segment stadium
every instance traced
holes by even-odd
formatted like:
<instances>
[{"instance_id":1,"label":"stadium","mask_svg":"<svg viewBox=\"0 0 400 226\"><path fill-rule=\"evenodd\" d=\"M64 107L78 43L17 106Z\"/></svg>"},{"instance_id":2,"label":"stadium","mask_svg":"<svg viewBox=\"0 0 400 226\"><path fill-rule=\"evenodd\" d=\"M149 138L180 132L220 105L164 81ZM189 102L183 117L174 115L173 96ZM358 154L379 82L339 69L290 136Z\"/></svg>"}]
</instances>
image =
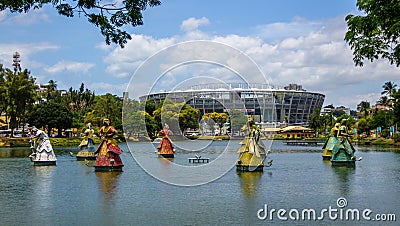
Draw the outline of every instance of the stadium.
<instances>
[{"instance_id":1,"label":"stadium","mask_svg":"<svg viewBox=\"0 0 400 226\"><path fill-rule=\"evenodd\" d=\"M278 88L267 84L199 84L183 89L168 91L152 92L146 95L139 97L140 102L148 100L152 100L157 104L167 98L178 103L184 102L193 107L200 110L200 114L215 112L228 112L233 109L239 110L253 116L256 122L263 123L286 123L290 125L303 125L307 126L311 115L316 110L321 110L324 101L325 95L317 92L308 92L301 87L303 86L296 84L290 84L282 88Z\"/></svg>"}]
</instances>

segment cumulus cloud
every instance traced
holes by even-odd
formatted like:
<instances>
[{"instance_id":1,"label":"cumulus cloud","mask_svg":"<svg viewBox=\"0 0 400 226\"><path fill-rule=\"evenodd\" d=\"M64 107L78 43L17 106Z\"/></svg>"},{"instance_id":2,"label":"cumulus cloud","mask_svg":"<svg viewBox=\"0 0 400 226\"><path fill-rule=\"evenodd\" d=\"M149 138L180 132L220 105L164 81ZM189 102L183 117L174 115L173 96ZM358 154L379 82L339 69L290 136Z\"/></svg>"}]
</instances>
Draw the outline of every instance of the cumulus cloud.
<instances>
[{"instance_id":1,"label":"cumulus cloud","mask_svg":"<svg viewBox=\"0 0 400 226\"><path fill-rule=\"evenodd\" d=\"M19 13L13 14L11 13L7 10L0 11L0 24L19 26L24 26L33 24L46 21L50 21L48 16L42 8L38 9L28 11L30 12L24 13Z\"/></svg>"},{"instance_id":2,"label":"cumulus cloud","mask_svg":"<svg viewBox=\"0 0 400 226\"><path fill-rule=\"evenodd\" d=\"M40 52L51 51L59 49L60 47L56 45L48 43L27 43L5 44L0 44L0 64L2 64L6 67L11 68L12 64L13 55L16 51L20 54L21 58L21 64L22 68L28 68L32 69L33 68L41 67L44 65L36 60L31 56Z\"/></svg>"},{"instance_id":3,"label":"cumulus cloud","mask_svg":"<svg viewBox=\"0 0 400 226\"><path fill-rule=\"evenodd\" d=\"M70 72L79 73L83 74L88 72L89 70L95 66L95 64L91 63L76 62L66 61L61 61L49 67L45 68L45 70L47 73L54 74L62 72Z\"/></svg>"},{"instance_id":4,"label":"cumulus cloud","mask_svg":"<svg viewBox=\"0 0 400 226\"><path fill-rule=\"evenodd\" d=\"M106 71L116 77L122 78L126 78L131 76L140 65L149 57L161 50L177 42L173 37L171 38L159 39L155 39L151 37L142 35L132 35L132 39L126 44L125 48L116 48L109 53L104 59L104 61L107 65Z\"/></svg>"},{"instance_id":5,"label":"cumulus cloud","mask_svg":"<svg viewBox=\"0 0 400 226\"><path fill-rule=\"evenodd\" d=\"M200 26L209 25L210 23L208 19L209 18L204 17L197 19L193 17L190 18L182 22L180 28L182 31L187 32L193 31L198 29Z\"/></svg>"},{"instance_id":6,"label":"cumulus cloud","mask_svg":"<svg viewBox=\"0 0 400 226\"><path fill-rule=\"evenodd\" d=\"M308 35L311 32L321 27L321 22L315 21L308 21L297 16L294 20L288 23L283 22L279 22L267 24L259 25L256 27L258 35L264 39L270 41L277 41L288 38L295 38Z\"/></svg>"},{"instance_id":7,"label":"cumulus cloud","mask_svg":"<svg viewBox=\"0 0 400 226\"><path fill-rule=\"evenodd\" d=\"M370 98L372 103L379 92L382 85L387 81L397 81L398 69L384 61L379 60L373 63L366 63L363 68L355 67L352 60L353 56L350 49L343 39L346 29L346 25L342 17L328 20L320 21L308 21L297 18L289 23L276 23L257 26L258 31L256 35L242 36L236 34L220 35L214 35L203 32L197 28L201 25L206 25L210 23L207 18L196 19L191 18L182 22L181 29L187 32L182 35L159 39L143 35L135 35L127 44L125 49L113 49L105 59L107 65L107 72L118 77L126 77L131 75L146 59L159 51L168 47L185 41L200 40L208 40L223 43L239 50L256 62L268 81L280 88L291 83L301 84L307 90L326 94L326 104L343 105L355 108L357 104ZM193 71L183 69L191 67L186 67L170 72L163 84L177 84L183 79L188 79L187 75L197 76ZM172 66L167 62L179 62L177 59L187 57L189 50L170 54L164 62L159 62L159 67L168 68ZM203 51L205 56L209 54L212 59L226 59L227 64L234 61L229 54L200 48L196 51ZM215 68L209 68L209 74L216 73ZM234 64L243 66L244 62L239 61ZM227 74L220 73L222 78L226 79ZM374 92L370 90L371 85L378 91ZM207 74L207 71L202 70L202 74ZM135 93L140 93L140 90L135 90ZM144 95L148 90L142 90Z\"/></svg>"}]
</instances>

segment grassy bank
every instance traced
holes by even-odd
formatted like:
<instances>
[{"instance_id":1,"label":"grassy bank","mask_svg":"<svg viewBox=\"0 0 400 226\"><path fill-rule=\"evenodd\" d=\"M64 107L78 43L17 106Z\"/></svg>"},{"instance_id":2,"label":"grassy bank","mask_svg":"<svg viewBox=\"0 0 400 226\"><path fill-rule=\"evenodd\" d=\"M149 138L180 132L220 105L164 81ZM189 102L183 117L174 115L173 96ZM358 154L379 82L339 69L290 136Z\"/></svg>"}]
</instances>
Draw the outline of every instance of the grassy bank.
<instances>
[{"instance_id":1,"label":"grassy bank","mask_svg":"<svg viewBox=\"0 0 400 226\"><path fill-rule=\"evenodd\" d=\"M0 147L30 147L29 138L15 138L4 137L0 138ZM50 141L53 147L64 147L77 146L81 143L82 139L83 138L50 138ZM100 143L100 139L96 137L95 136L94 141L95 145ZM119 140L116 141L122 142L124 140Z\"/></svg>"},{"instance_id":2,"label":"grassy bank","mask_svg":"<svg viewBox=\"0 0 400 226\"><path fill-rule=\"evenodd\" d=\"M29 138L18 138L0 137L0 147L30 147ZM379 139L362 139L354 141L356 143L360 145L365 145L396 146L400 146L400 142L396 142L392 139L377 138ZM50 141L53 147L65 147L78 146L82 140L82 138L50 138ZM200 136L195 139L202 140L220 140L239 139L243 139L243 137L237 138L231 138L228 136ZM129 141L149 141L149 138L142 137L144 139L129 139ZM94 141L96 145L100 143L100 139L95 136ZM122 137L117 138L117 142L123 142L125 141Z\"/></svg>"}]
</instances>

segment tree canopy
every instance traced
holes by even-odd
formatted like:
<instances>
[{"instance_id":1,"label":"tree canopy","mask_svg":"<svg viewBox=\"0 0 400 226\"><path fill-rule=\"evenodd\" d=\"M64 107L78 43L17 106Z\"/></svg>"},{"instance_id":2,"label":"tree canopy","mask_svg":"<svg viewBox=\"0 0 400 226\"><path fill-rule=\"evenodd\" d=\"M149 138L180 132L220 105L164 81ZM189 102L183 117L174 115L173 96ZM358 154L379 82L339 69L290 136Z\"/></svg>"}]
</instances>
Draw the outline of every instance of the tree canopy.
<instances>
[{"instance_id":1,"label":"tree canopy","mask_svg":"<svg viewBox=\"0 0 400 226\"><path fill-rule=\"evenodd\" d=\"M0 109L0 113L6 112L9 117L10 122L9 123L11 131L18 127L19 122L24 121L26 111L31 108L35 100L35 91L36 87L34 79L26 69L21 72L12 72L10 69L4 68L0 64L0 96L1 102Z\"/></svg>"},{"instance_id":2,"label":"tree canopy","mask_svg":"<svg viewBox=\"0 0 400 226\"><path fill-rule=\"evenodd\" d=\"M63 129L71 128L72 122L72 115L71 111L67 107L60 103L52 102L44 102L34 106L33 110L30 113L27 120L30 125L33 125L39 128L42 127L47 128L49 136L53 128L57 128L59 137Z\"/></svg>"},{"instance_id":3,"label":"tree canopy","mask_svg":"<svg viewBox=\"0 0 400 226\"><path fill-rule=\"evenodd\" d=\"M128 0L112 2L101 0L96 1L92 0L11 0L6 0L4 1L0 1L0 12L8 9L13 13L26 13L32 9L38 9L44 7L44 5L51 4L57 11L61 15L68 17L74 17L76 14L85 16L88 20L91 23L98 27L105 38L106 43L109 45L111 42L119 45L123 47L131 37L125 29L123 25L130 25L134 27L141 25L143 25L143 20L142 12L148 7L153 7L161 4L160 0Z\"/></svg>"},{"instance_id":4,"label":"tree canopy","mask_svg":"<svg viewBox=\"0 0 400 226\"><path fill-rule=\"evenodd\" d=\"M370 60L372 62L378 58L387 59L391 64L395 64L398 68L400 64L400 1L396 0L357 0L357 6L359 10L364 12L366 15L347 15L345 19L347 23L348 29L345 35L345 40L350 46L353 51L353 60L356 66L363 66L364 59Z\"/></svg>"}]
</instances>

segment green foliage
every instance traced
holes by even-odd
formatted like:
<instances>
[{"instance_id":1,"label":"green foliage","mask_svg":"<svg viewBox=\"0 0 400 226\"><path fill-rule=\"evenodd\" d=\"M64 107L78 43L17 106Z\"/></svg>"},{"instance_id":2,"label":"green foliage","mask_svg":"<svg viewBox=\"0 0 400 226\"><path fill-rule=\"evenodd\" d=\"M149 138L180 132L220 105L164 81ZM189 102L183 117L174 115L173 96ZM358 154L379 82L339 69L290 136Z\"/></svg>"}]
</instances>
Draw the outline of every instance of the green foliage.
<instances>
[{"instance_id":1,"label":"green foliage","mask_svg":"<svg viewBox=\"0 0 400 226\"><path fill-rule=\"evenodd\" d=\"M248 119L246 115L242 112L234 109L229 112L229 119L231 132L233 133L237 131L240 131L242 127L248 123Z\"/></svg>"},{"instance_id":2,"label":"green foliage","mask_svg":"<svg viewBox=\"0 0 400 226\"><path fill-rule=\"evenodd\" d=\"M29 114L27 120L30 125L35 126L39 128L47 128L49 135L53 128L58 128L58 135L60 136L63 129L71 128L72 122L72 114L68 107L61 104L62 103L48 102L42 102L44 103L37 104Z\"/></svg>"},{"instance_id":3,"label":"green foliage","mask_svg":"<svg viewBox=\"0 0 400 226\"><path fill-rule=\"evenodd\" d=\"M126 25L130 25L133 27L143 25L143 19L142 12L148 7L153 7L161 4L160 0L127 0L111 3L108 1L80 0L66 0L62 1L38 0L29 1L23 0L14 0L10 1L0 1L0 11L8 9L14 13L25 13L32 9L42 8L45 4L51 4L57 11L61 15L68 17L74 17L76 13L87 18L90 23L100 28L101 33L105 38L106 44L114 43L123 47L131 37L128 32L122 28Z\"/></svg>"},{"instance_id":4,"label":"green foliage","mask_svg":"<svg viewBox=\"0 0 400 226\"><path fill-rule=\"evenodd\" d=\"M400 133L396 133L398 134L394 134L393 138L396 143L400 142Z\"/></svg>"},{"instance_id":5,"label":"green foliage","mask_svg":"<svg viewBox=\"0 0 400 226\"><path fill-rule=\"evenodd\" d=\"M128 100L130 99L124 101L123 114L123 127L125 135L129 137L140 134L146 134L150 137L154 137L156 125L153 118L148 113L144 111L144 107L138 101L134 100Z\"/></svg>"},{"instance_id":6,"label":"green foliage","mask_svg":"<svg viewBox=\"0 0 400 226\"><path fill-rule=\"evenodd\" d=\"M199 110L195 109L184 103L175 103L167 98L157 106L157 108L153 112L154 119L157 125L156 127L159 131L163 126L165 124L169 124L170 128L175 134L179 134L187 128L196 129L198 128Z\"/></svg>"},{"instance_id":7,"label":"green foliage","mask_svg":"<svg viewBox=\"0 0 400 226\"><path fill-rule=\"evenodd\" d=\"M334 112L332 113L334 117L339 117L346 114L345 111L341 110L334 110L336 111L332 111Z\"/></svg>"},{"instance_id":8,"label":"green foliage","mask_svg":"<svg viewBox=\"0 0 400 226\"><path fill-rule=\"evenodd\" d=\"M394 123L400 124L400 100L399 102L400 97L397 97L396 102L394 102L393 107L393 117ZM397 92L400 93L400 91Z\"/></svg>"},{"instance_id":9,"label":"green foliage","mask_svg":"<svg viewBox=\"0 0 400 226\"><path fill-rule=\"evenodd\" d=\"M383 90L381 93L383 95L387 95L392 98L394 98L394 96L396 92L396 90L397 84L394 83L390 81L387 82L382 86Z\"/></svg>"},{"instance_id":10,"label":"green foliage","mask_svg":"<svg viewBox=\"0 0 400 226\"><path fill-rule=\"evenodd\" d=\"M322 118L320 115L320 111L321 110L317 109L311 114L309 122L309 127L315 131L318 131L322 126L323 125Z\"/></svg>"},{"instance_id":11,"label":"green foliage","mask_svg":"<svg viewBox=\"0 0 400 226\"><path fill-rule=\"evenodd\" d=\"M146 100L145 103L145 110L149 115L153 115L153 113L156 109L157 107L154 101L152 100Z\"/></svg>"},{"instance_id":12,"label":"green foliage","mask_svg":"<svg viewBox=\"0 0 400 226\"><path fill-rule=\"evenodd\" d=\"M221 113L214 112L210 113L205 113L202 117L202 121L206 123L208 128L208 129L213 130L214 123L215 124L217 124L221 130L221 127L222 129L224 123L227 122L227 121L229 117L226 113Z\"/></svg>"},{"instance_id":13,"label":"green foliage","mask_svg":"<svg viewBox=\"0 0 400 226\"><path fill-rule=\"evenodd\" d=\"M370 108L370 103L366 101L362 101L360 104L360 114L365 117L368 116L368 113L371 107Z\"/></svg>"},{"instance_id":14,"label":"green foliage","mask_svg":"<svg viewBox=\"0 0 400 226\"><path fill-rule=\"evenodd\" d=\"M2 101L1 108L1 112L6 112L10 119L9 123L12 131L13 130L18 127L20 123L24 121L26 113L32 106L36 98L35 90L37 88L34 82L34 78L31 76L29 71L25 69L24 71L20 72L12 72L10 69L4 68L0 64L0 97Z\"/></svg>"},{"instance_id":15,"label":"green foliage","mask_svg":"<svg viewBox=\"0 0 400 226\"><path fill-rule=\"evenodd\" d=\"M374 114L370 123L371 127L373 128L382 127L384 128L389 127L389 112L381 110L377 110Z\"/></svg>"},{"instance_id":16,"label":"green foliage","mask_svg":"<svg viewBox=\"0 0 400 226\"><path fill-rule=\"evenodd\" d=\"M371 128L373 128L370 125L371 118L369 115L368 117L359 119L357 123L357 129L358 127L357 133L359 134L366 133L367 136L369 136Z\"/></svg>"},{"instance_id":17,"label":"green foliage","mask_svg":"<svg viewBox=\"0 0 400 226\"><path fill-rule=\"evenodd\" d=\"M348 29L345 35L345 40L350 46L353 51L353 60L356 66L363 66L363 60L366 59L372 62L378 58L387 59L391 64L400 65L400 1L396 0L357 0L357 8L366 14L357 16L349 14L345 19L347 23Z\"/></svg>"},{"instance_id":18,"label":"green foliage","mask_svg":"<svg viewBox=\"0 0 400 226\"><path fill-rule=\"evenodd\" d=\"M101 126L104 118L108 118L113 126L118 130L122 130L122 106L123 102L122 98L118 97L118 96L109 93L99 96L95 96L91 110L86 113L85 117L85 121L90 122L94 125Z\"/></svg>"}]
</instances>

